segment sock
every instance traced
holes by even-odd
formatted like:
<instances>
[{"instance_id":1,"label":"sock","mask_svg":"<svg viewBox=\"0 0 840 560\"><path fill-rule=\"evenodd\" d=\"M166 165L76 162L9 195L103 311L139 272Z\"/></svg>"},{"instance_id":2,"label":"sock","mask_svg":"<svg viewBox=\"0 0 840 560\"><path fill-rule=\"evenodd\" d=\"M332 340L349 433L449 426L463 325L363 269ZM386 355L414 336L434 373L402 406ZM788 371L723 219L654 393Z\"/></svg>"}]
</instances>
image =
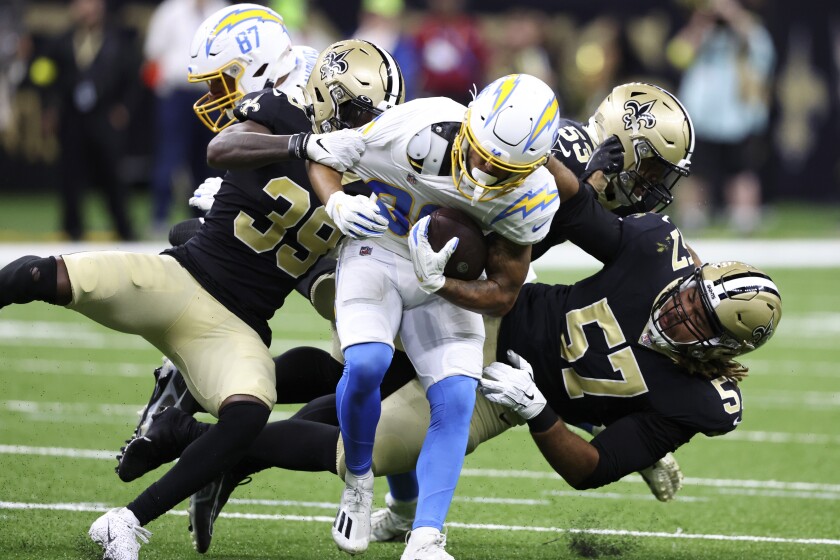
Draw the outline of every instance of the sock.
<instances>
[{"instance_id":1,"label":"sock","mask_svg":"<svg viewBox=\"0 0 840 560\"><path fill-rule=\"evenodd\" d=\"M38 300L53 304L56 300L57 282L57 266L55 257L43 258L30 255L19 258L0 270L0 309L12 303L23 304Z\"/></svg>"},{"instance_id":2,"label":"sock","mask_svg":"<svg viewBox=\"0 0 840 560\"><path fill-rule=\"evenodd\" d=\"M141 525L145 525L168 511L215 479L218 475L236 465L242 458L250 445L266 424L270 411L265 405L249 401L244 403L240 401L225 406L220 412L218 422L210 427L203 435L188 445L175 465L159 480L150 486L127 506L136 516Z\"/></svg>"},{"instance_id":3,"label":"sock","mask_svg":"<svg viewBox=\"0 0 840 560\"><path fill-rule=\"evenodd\" d=\"M345 350L345 369L336 391L336 403L343 441L345 448L345 461L347 469L352 474L361 475L371 469L375 433L381 412L380 389L381 383L392 357L393 351L388 345L381 343L364 343L351 346Z\"/></svg>"},{"instance_id":4,"label":"sock","mask_svg":"<svg viewBox=\"0 0 840 560\"><path fill-rule=\"evenodd\" d=\"M388 482L390 494L396 500L404 502L410 502L417 499L419 491L416 471L410 471L410 472L397 475L390 475L386 477Z\"/></svg>"},{"instance_id":5,"label":"sock","mask_svg":"<svg viewBox=\"0 0 840 560\"><path fill-rule=\"evenodd\" d=\"M463 463L468 441L470 423L475 403L475 392L478 380L463 376L454 376L442 380L428 388L427 395L431 409L431 423L418 459L417 472L419 491L416 515L413 527L432 527L441 530L451 502Z\"/></svg>"},{"instance_id":6,"label":"sock","mask_svg":"<svg viewBox=\"0 0 840 560\"><path fill-rule=\"evenodd\" d=\"M324 472L336 473L336 452L339 430L337 426L303 420L290 419L267 424L250 446L246 455L249 472L241 473L246 476L269 467L276 467L295 471Z\"/></svg>"}]
</instances>

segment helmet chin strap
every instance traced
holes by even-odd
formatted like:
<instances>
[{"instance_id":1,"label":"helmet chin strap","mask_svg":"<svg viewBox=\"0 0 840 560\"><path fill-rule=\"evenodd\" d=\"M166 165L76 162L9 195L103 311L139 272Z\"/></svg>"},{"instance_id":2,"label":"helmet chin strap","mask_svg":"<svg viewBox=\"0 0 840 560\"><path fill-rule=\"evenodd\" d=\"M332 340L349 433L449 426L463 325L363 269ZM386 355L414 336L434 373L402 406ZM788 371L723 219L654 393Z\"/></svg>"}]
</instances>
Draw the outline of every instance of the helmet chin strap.
<instances>
[{"instance_id":1,"label":"helmet chin strap","mask_svg":"<svg viewBox=\"0 0 840 560\"><path fill-rule=\"evenodd\" d=\"M471 200L471 206L474 206L480 199L486 190L481 186L490 186L496 183L498 180L495 176L488 174L475 167L471 170L471 175L473 179L480 184L475 186L473 190L473 196Z\"/></svg>"}]
</instances>

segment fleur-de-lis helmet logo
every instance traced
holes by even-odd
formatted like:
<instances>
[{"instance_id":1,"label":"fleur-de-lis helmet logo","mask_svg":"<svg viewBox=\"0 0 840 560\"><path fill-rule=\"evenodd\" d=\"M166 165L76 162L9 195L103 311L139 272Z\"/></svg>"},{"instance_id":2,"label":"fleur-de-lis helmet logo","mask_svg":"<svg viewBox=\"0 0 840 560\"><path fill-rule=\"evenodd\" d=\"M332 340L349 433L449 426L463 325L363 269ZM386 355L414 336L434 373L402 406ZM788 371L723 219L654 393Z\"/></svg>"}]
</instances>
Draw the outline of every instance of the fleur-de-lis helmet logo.
<instances>
[{"instance_id":1,"label":"fleur-de-lis helmet logo","mask_svg":"<svg viewBox=\"0 0 840 560\"><path fill-rule=\"evenodd\" d=\"M322 80L347 72L349 67L347 62L345 59L346 57L352 49L347 50L339 53L334 51L327 53L320 68L320 75Z\"/></svg>"},{"instance_id":2,"label":"fleur-de-lis helmet logo","mask_svg":"<svg viewBox=\"0 0 840 560\"><path fill-rule=\"evenodd\" d=\"M624 107L627 112L623 115L623 121L625 126L625 130L630 130L643 127L650 129L656 125L656 117L650 112L656 101L656 99L643 103L631 99L625 102Z\"/></svg>"}]
</instances>

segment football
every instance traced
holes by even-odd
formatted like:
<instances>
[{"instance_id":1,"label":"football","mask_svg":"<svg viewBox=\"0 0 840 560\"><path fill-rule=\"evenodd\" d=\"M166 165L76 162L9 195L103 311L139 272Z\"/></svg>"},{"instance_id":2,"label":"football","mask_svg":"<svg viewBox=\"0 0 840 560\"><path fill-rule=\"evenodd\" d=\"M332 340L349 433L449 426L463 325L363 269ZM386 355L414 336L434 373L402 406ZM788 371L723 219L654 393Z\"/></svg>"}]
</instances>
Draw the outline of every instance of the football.
<instances>
[{"instance_id":1,"label":"football","mask_svg":"<svg viewBox=\"0 0 840 560\"><path fill-rule=\"evenodd\" d=\"M465 213L459 210L451 208L439 208L430 214L430 221L427 234L431 247L436 251L440 251L451 238L458 237L459 242L455 251L447 263L443 274L448 277L467 281L477 279L485 268L487 252L486 240L481 229L476 222Z\"/></svg>"}]
</instances>

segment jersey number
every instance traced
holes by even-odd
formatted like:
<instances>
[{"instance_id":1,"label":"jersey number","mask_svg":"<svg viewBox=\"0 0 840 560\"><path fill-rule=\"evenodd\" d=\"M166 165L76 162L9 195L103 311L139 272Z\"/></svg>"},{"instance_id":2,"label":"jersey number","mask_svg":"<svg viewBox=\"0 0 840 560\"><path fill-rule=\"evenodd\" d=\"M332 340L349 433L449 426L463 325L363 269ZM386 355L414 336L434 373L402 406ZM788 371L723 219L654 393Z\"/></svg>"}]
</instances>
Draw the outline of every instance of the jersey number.
<instances>
[{"instance_id":1,"label":"jersey number","mask_svg":"<svg viewBox=\"0 0 840 560\"><path fill-rule=\"evenodd\" d=\"M413 219L411 218L414 204L414 199L411 193L403 189L377 181L372 181L368 184L378 197L378 204L389 222L388 228L395 236L406 237L412 225L440 207L430 203L420 207Z\"/></svg>"},{"instance_id":2,"label":"jersey number","mask_svg":"<svg viewBox=\"0 0 840 560\"><path fill-rule=\"evenodd\" d=\"M723 384L729 380L725 377L721 377L711 380L711 382L714 386L720 395L723 402L723 406L726 413L731 414L736 414L741 411L741 402L738 392L730 389L724 389Z\"/></svg>"},{"instance_id":3,"label":"jersey number","mask_svg":"<svg viewBox=\"0 0 840 560\"><path fill-rule=\"evenodd\" d=\"M603 379L583 377L572 368L563 368L562 373L567 392L571 399L580 398L587 394L600 396L631 397L647 392L647 387L632 350L629 346L625 346L608 354L608 359L614 371L621 375L621 379ZM583 326L595 323L602 331L610 350L626 344L626 340L614 315L605 298L592 305L568 312L566 316L570 339L566 341L565 335L561 335L561 354L566 361L573 363L583 357L590 347Z\"/></svg>"},{"instance_id":4,"label":"jersey number","mask_svg":"<svg viewBox=\"0 0 840 560\"><path fill-rule=\"evenodd\" d=\"M563 141L573 143L572 150L579 163L587 163L591 156L591 149L586 145L585 140L581 133L574 126L568 126L560 129L557 145L565 157L570 157L572 152L566 150Z\"/></svg>"},{"instance_id":5,"label":"jersey number","mask_svg":"<svg viewBox=\"0 0 840 560\"><path fill-rule=\"evenodd\" d=\"M311 208L311 203L308 191L287 177L271 179L262 190L275 200L282 198L290 207L282 214L273 211L265 217L273 224L264 233L254 227L254 219L241 210L234 222L234 232L236 237L255 252L262 253L275 249L282 241L288 230L298 225ZM296 234L296 240L303 250L297 249L287 244L283 244L276 250L276 266L295 279L303 274L323 255L336 245L341 235L327 215L323 206L319 206L300 227Z\"/></svg>"}]
</instances>

